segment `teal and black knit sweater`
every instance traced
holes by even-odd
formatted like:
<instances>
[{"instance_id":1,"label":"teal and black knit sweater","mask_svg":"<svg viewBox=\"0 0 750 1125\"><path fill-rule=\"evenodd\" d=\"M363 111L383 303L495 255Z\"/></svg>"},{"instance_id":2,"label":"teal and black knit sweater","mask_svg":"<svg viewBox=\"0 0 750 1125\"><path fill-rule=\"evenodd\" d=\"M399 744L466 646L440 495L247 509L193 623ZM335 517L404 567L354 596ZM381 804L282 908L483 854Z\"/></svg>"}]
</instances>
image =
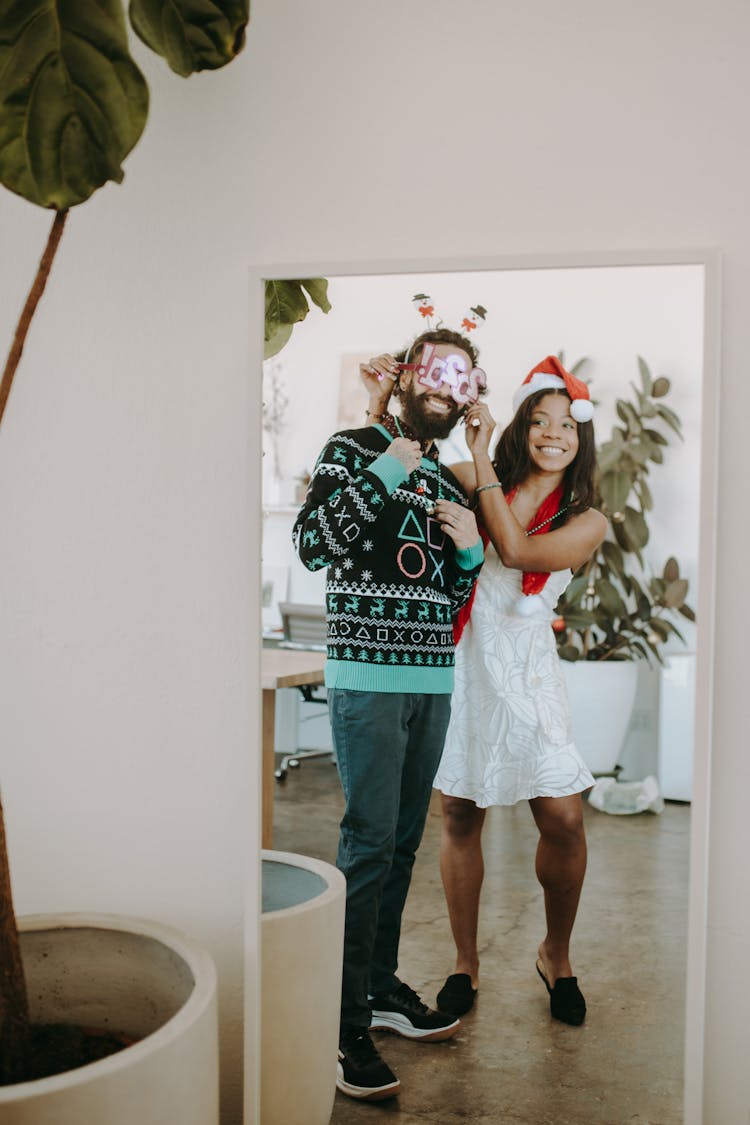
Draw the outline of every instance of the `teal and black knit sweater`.
<instances>
[{"instance_id":1,"label":"teal and black knit sweater","mask_svg":"<svg viewBox=\"0 0 750 1125\"><path fill-rule=\"evenodd\" d=\"M452 692L454 655L452 620L459 607L467 601L484 558L480 539L471 549L458 550L427 511L416 484L424 482L425 497L436 499L439 485L445 498L467 505L467 496L452 473L433 458L423 457L420 468L409 477L400 460L384 452L393 439L382 426L374 426L335 433L319 457L307 496L293 528L293 541L299 557L310 571L328 567L326 590L328 633L327 686L365 691L443 693Z\"/></svg>"}]
</instances>

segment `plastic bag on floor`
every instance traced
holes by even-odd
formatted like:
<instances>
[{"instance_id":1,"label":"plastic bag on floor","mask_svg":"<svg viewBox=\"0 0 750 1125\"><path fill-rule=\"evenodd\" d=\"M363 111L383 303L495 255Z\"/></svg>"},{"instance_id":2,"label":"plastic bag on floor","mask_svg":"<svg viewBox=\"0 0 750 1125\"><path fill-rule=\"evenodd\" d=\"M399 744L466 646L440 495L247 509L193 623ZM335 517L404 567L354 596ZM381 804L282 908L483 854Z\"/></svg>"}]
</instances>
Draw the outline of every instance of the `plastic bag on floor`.
<instances>
[{"instance_id":1,"label":"plastic bag on floor","mask_svg":"<svg viewBox=\"0 0 750 1125\"><path fill-rule=\"evenodd\" d=\"M603 812L618 815L635 814L645 812L661 813L664 808L664 802L660 794L658 782L655 776L651 775L641 781L627 782L618 782L615 778L609 777L598 778L588 796L589 804Z\"/></svg>"}]
</instances>

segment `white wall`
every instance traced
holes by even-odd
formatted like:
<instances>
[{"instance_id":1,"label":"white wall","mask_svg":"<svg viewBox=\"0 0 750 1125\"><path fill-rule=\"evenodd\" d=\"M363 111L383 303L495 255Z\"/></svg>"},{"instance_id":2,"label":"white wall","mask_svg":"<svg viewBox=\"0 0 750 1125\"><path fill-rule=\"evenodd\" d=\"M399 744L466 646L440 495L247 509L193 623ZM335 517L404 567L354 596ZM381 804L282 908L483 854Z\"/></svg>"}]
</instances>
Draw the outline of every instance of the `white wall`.
<instances>
[{"instance_id":1,"label":"white wall","mask_svg":"<svg viewBox=\"0 0 750 1125\"><path fill-rule=\"evenodd\" d=\"M264 400L270 399L272 373L287 403L279 434L264 433L264 498L266 510L263 557L266 563L291 565L290 599L302 602L319 590L321 574L311 575L296 561L288 533L293 512L275 510L271 501L292 502L296 474L311 469L326 437L338 427L342 356L396 351L426 326L411 305L412 293L429 292L445 325L456 328L469 305L482 302L488 309L487 321L473 334L488 381L487 402L501 429L511 417L511 396L530 369L543 358L562 349L569 364L588 356L582 371L597 402L595 424L598 441L606 440L616 422L615 399L633 397L632 384L641 387L636 356L644 356L654 376L666 373L673 385L664 402L679 414L683 425L684 442L661 424L670 441L663 466L652 466L649 479L655 503L647 561L659 573L670 553L676 556L695 593L697 574L699 512L694 500L700 484L700 439L703 345L703 270L699 265L469 272L329 278L330 312L325 315L313 308L283 351L265 364ZM446 444L447 462L469 457L459 426ZM355 373L351 378L358 424L364 423L365 394ZM280 480L271 471L279 465Z\"/></svg>"},{"instance_id":2,"label":"white wall","mask_svg":"<svg viewBox=\"0 0 750 1125\"><path fill-rule=\"evenodd\" d=\"M236 154L233 141L252 63L183 82L145 51L140 52L152 86L153 112L144 138L126 165L126 180L71 213L49 284L23 356L0 433L0 693L2 713L0 767L18 912L95 909L143 915L181 927L210 946L220 968L225 1121L238 1122L241 1115L243 919L248 828L256 838L255 731L250 720L248 603L253 565L248 520L247 262L251 254L246 202L252 155ZM51 217L3 191L0 195L0 337L4 352L44 244Z\"/></svg>"},{"instance_id":3,"label":"white wall","mask_svg":"<svg viewBox=\"0 0 750 1125\"><path fill-rule=\"evenodd\" d=\"M2 774L20 910L88 906L146 913L183 926L208 942L219 959L225 1032L225 1122L237 1122L242 890L255 879L248 843L257 841L258 702L251 687L258 661L251 638L259 513L259 423L250 406L259 396L259 370L248 371L247 262L334 262L438 258L465 264L479 257L716 245L724 252L716 688L711 809L704 1125L746 1125L750 1093L745 1046L749 987L741 970L750 915L744 875L750 762L745 751L745 607L742 595L747 539L743 455L749 406L747 309L750 303L749 161L744 139L750 79L745 58L750 12L732 0L613 4L591 1L510 3L382 0L377 6L349 1L256 0L247 54L228 70L182 82L148 59L154 106L147 134L127 164L127 180L74 213L3 424L0 445ZM48 218L7 195L0 196L0 338L7 340L45 235ZM255 929L247 934L248 967L254 973Z\"/></svg>"}]
</instances>

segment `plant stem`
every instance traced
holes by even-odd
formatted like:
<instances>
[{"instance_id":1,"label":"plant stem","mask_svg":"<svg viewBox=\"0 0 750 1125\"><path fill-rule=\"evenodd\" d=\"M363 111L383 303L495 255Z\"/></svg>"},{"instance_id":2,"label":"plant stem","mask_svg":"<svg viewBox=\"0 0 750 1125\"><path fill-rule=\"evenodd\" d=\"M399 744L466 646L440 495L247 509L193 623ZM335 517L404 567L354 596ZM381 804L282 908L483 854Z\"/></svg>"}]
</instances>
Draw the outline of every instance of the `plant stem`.
<instances>
[{"instance_id":1,"label":"plant stem","mask_svg":"<svg viewBox=\"0 0 750 1125\"><path fill-rule=\"evenodd\" d=\"M29 1074L29 1023L28 1000L13 903L2 807L0 802L0 1082L10 1084L24 1080ZM14 336L0 384L0 418L1 422L32 319L43 293L65 224L68 211L56 211L46 245L33 282L17 324Z\"/></svg>"},{"instance_id":2,"label":"plant stem","mask_svg":"<svg viewBox=\"0 0 750 1125\"><path fill-rule=\"evenodd\" d=\"M0 422L1 424L14 376L20 360L29 328L37 306L44 291L51 268L68 214L68 210L56 211L45 249L39 264L38 270L18 321L13 341L0 383Z\"/></svg>"},{"instance_id":3,"label":"plant stem","mask_svg":"<svg viewBox=\"0 0 750 1125\"><path fill-rule=\"evenodd\" d=\"M0 802L0 1082L8 1084L24 1080L29 1074L29 1019L26 987L12 897L2 804Z\"/></svg>"}]
</instances>

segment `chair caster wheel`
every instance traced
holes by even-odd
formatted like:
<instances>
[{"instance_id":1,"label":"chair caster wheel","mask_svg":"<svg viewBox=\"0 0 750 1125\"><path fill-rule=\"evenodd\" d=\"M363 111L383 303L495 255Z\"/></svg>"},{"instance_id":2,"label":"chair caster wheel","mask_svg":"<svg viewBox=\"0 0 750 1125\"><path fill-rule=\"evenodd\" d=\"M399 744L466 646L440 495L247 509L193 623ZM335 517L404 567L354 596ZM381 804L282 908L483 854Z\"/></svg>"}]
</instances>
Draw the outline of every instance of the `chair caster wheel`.
<instances>
[{"instance_id":1,"label":"chair caster wheel","mask_svg":"<svg viewBox=\"0 0 750 1125\"><path fill-rule=\"evenodd\" d=\"M297 759L290 759L288 763L289 768L294 769L299 769L301 762Z\"/></svg>"},{"instance_id":2,"label":"chair caster wheel","mask_svg":"<svg viewBox=\"0 0 750 1125\"><path fill-rule=\"evenodd\" d=\"M274 775L277 781L282 782L286 779L287 771L284 769L276 769Z\"/></svg>"}]
</instances>

